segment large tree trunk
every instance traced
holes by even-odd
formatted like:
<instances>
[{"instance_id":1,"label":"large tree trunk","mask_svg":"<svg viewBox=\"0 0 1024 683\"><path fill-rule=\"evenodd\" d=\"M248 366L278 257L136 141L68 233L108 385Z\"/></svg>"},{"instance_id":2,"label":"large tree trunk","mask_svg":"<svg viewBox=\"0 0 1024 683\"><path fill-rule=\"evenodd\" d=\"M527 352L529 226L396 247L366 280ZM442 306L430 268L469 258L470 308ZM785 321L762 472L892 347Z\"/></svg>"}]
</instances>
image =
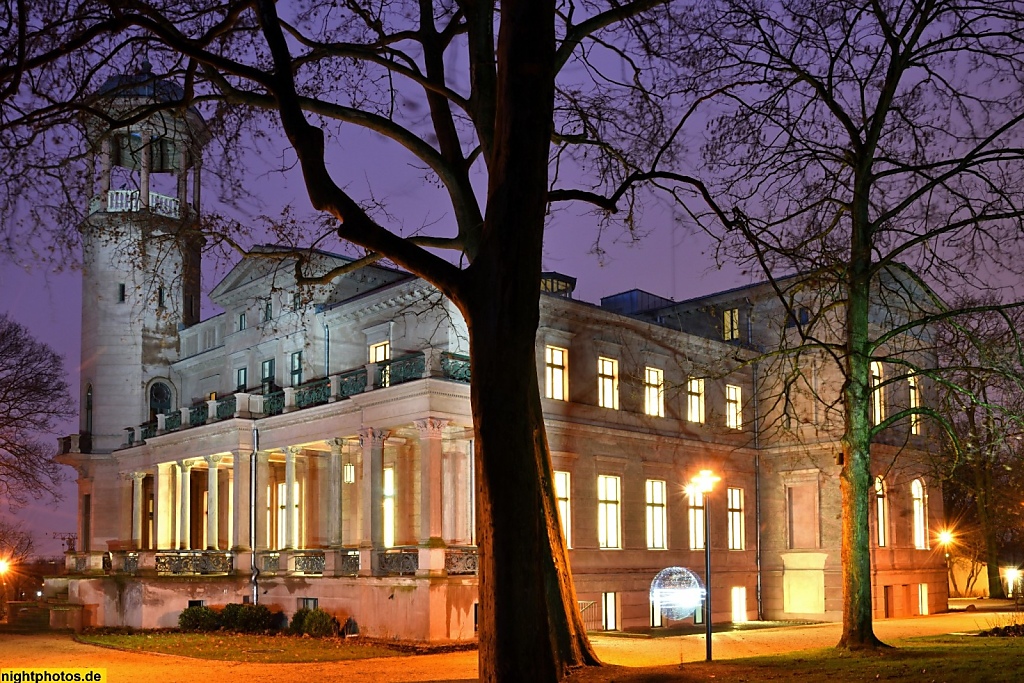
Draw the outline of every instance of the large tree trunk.
<instances>
[{"instance_id":1,"label":"large tree trunk","mask_svg":"<svg viewBox=\"0 0 1024 683\"><path fill-rule=\"evenodd\" d=\"M975 499L979 525L984 541L985 557L989 586L989 598L1003 599L1006 595L1001 580L999 569L999 552L995 526L991 509L991 474L990 470L991 464L988 449L984 449L984 453L979 453L977 461L974 467L975 483ZM990 431L985 438L991 438Z\"/></svg>"},{"instance_id":2,"label":"large tree trunk","mask_svg":"<svg viewBox=\"0 0 1024 683\"><path fill-rule=\"evenodd\" d=\"M599 663L587 640L575 598L564 540L560 529L538 385L536 359L542 247L547 197L547 173L554 98L554 6L552 0L507 0L502 3L497 55L498 69L494 146L488 162L489 176L487 203L480 248L466 274L468 279L453 295L466 319L470 335L472 380L471 398L476 438L480 619L479 654L481 682L558 682L572 667Z\"/></svg>"},{"instance_id":3,"label":"large tree trunk","mask_svg":"<svg viewBox=\"0 0 1024 683\"><path fill-rule=\"evenodd\" d=\"M842 508L842 539L841 552L843 587L843 629L838 647L848 649L874 648L881 644L873 632L870 539L868 515L869 495L872 485L870 448L872 427L870 408L871 401L869 324L871 255L867 216L854 216L846 312L846 333L848 342L846 386L844 390L845 430L842 440L843 461L841 474Z\"/></svg>"}]
</instances>

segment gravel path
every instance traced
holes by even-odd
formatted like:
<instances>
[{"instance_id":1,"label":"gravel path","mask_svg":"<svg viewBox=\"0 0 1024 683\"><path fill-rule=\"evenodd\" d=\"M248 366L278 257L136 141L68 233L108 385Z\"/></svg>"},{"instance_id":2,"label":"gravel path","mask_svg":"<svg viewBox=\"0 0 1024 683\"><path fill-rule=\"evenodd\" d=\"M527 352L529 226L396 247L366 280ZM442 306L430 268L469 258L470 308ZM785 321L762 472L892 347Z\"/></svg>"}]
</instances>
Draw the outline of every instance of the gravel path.
<instances>
[{"instance_id":1,"label":"gravel path","mask_svg":"<svg viewBox=\"0 0 1024 683\"><path fill-rule=\"evenodd\" d=\"M477 672L477 655L476 651L326 663L294 664L251 664L192 659L168 655L127 652L78 643L66 634L46 633L35 635L0 634L0 668L60 667L107 668L110 683L144 682L149 683L215 683L238 680L248 683L306 683L319 680L343 680L348 683L475 681ZM716 660L834 646L838 639L840 630L838 623L717 633L713 641ZM704 660L705 646L702 635L654 638L594 636L592 640L599 655L605 663L629 666L657 666ZM979 630L1010 621L1014 615L978 612L950 614L875 622L875 632L885 642L907 637Z\"/></svg>"}]
</instances>

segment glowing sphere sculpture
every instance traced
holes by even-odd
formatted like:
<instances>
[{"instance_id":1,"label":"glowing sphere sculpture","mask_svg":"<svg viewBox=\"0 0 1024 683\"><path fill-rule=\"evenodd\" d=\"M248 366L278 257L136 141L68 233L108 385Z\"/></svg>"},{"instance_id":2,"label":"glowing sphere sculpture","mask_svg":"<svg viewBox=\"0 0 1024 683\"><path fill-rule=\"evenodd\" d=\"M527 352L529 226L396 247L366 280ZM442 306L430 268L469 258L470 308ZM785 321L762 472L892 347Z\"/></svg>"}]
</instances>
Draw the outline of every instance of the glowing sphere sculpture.
<instances>
[{"instance_id":1,"label":"glowing sphere sculpture","mask_svg":"<svg viewBox=\"0 0 1024 683\"><path fill-rule=\"evenodd\" d=\"M651 583L650 598L654 606L659 609L664 617L673 620L682 620L688 618L701 606L704 596L704 587L699 577L693 572L688 569L680 567L669 567L660 571Z\"/></svg>"}]
</instances>

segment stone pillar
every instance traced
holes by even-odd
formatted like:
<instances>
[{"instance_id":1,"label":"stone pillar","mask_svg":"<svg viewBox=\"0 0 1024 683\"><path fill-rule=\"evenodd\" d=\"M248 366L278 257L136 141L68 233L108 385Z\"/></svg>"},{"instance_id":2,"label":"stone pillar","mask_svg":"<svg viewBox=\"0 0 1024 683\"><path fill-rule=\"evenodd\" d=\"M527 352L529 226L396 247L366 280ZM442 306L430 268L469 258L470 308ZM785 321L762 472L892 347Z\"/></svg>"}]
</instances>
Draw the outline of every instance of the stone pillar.
<instances>
[{"instance_id":1,"label":"stone pillar","mask_svg":"<svg viewBox=\"0 0 1024 683\"><path fill-rule=\"evenodd\" d=\"M157 465L154 469L154 548L159 549L168 549L174 547L174 521L175 517L172 506L173 495L170 474L173 464L166 463Z\"/></svg>"},{"instance_id":2,"label":"stone pillar","mask_svg":"<svg viewBox=\"0 0 1024 683\"><path fill-rule=\"evenodd\" d=\"M207 495L207 550L218 550L219 526L219 495L218 464L223 458L219 455L209 455L204 458L208 466Z\"/></svg>"},{"instance_id":3,"label":"stone pillar","mask_svg":"<svg viewBox=\"0 0 1024 683\"><path fill-rule=\"evenodd\" d=\"M146 474L145 472L137 471L129 473L129 477L132 483L132 512L131 535L131 545L132 549L137 550L141 549L142 530L142 526L144 522L143 495L143 484Z\"/></svg>"},{"instance_id":4,"label":"stone pillar","mask_svg":"<svg viewBox=\"0 0 1024 683\"><path fill-rule=\"evenodd\" d=\"M233 465L234 477L232 503L233 532L230 541L232 549L238 551L245 551L252 550L249 546L250 512L250 485L251 455L248 451L235 450L233 454Z\"/></svg>"},{"instance_id":5,"label":"stone pillar","mask_svg":"<svg viewBox=\"0 0 1024 683\"><path fill-rule=\"evenodd\" d=\"M191 499L190 473L194 463L189 460L183 460L178 462L179 474L179 494L178 499L180 504L179 521L180 525L179 544L181 550L191 549L190 525Z\"/></svg>"},{"instance_id":6,"label":"stone pillar","mask_svg":"<svg viewBox=\"0 0 1024 683\"><path fill-rule=\"evenodd\" d=\"M256 547L252 550L269 550L268 535L269 524L268 495L268 488L270 481L269 455L265 452L259 452L252 457L257 457L257 483L256 487L257 499L255 508L256 520Z\"/></svg>"},{"instance_id":7,"label":"stone pillar","mask_svg":"<svg viewBox=\"0 0 1024 683\"><path fill-rule=\"evenodd\" d=\"M193 188L192 205L196 213L198 213L200 208L201 174L201 161L197 155L193 168Z\"/></svg>"},{"instance_id":8,"label":"stone pillar","mask_svg":"<svg viewBox=\"0 0 1024 683\"><path fill-rule=\"evenodd\" d=\"M418 575L444 575L444 550L445 544L442 537L442 490L443 428L448 424L448 420L429 418L413 421L420 433L420 495L419 566Z\"/></svg>"},{"instance_id":9,"label":"stone pillar","mask_svg":"<svg viewBox=\"0 0 1024 683\"><path fill-rule=\"evenodd\" d=\"M342 466L342 456L345 440L338 438L328 440L330 449L327 478L328 482L327 491L327 536L328 546L332 548L338 548L342 546L342 511L343 507Z\"/></svg>"},{"instance_id":10,"label":"stone pillar","mask_svg":"<svg viewBox=\"0 0 1024 683\"><path fill-rule=\"evenodd\" d=\"M296 544L297 522L295 492L296 473L295 460L302 449L297 447L287 447L285 454L285 521L284 540L285 549L294 549Z\"/></svg>"},{"instance_id":11,"label":"stone pillar","mask_svg":"<svg viewBox=\"0 0 1024 683\"><path fill-rule=\"evenodd\" d=\"M187 215L187 186L188 156L187 149L184 145L179 152L178 157L177 198L179 201L179 210L182 217Z\"/></svg>"},{"instance_id":12,"label":"stone pillar","mask_svg":"<svg viewBox=\"0 0 1024 683\"><path fill-rule=\"evenodd\" d=\"M389 435L387 431L369 428L360 431L360 440L362 451L363 474L360 501L362 508L362 528L360 548L360 575L372 574L376 564L375 551L383 546L383 531L382 488L384 443Z\"/></svg>"},{"instance_id":13,"label":"stone pillar","mask_svg":"<svg viewBox=\"0 0 1024 683\"><path fill-rule=\"evenodd\" d=\"M150 177L152 162L152 132L148 129L140 130L142 142L142 154L140 174L140 190L139 205L141 211L149 208L150 198Z\"/></svg>"}]
</instances>

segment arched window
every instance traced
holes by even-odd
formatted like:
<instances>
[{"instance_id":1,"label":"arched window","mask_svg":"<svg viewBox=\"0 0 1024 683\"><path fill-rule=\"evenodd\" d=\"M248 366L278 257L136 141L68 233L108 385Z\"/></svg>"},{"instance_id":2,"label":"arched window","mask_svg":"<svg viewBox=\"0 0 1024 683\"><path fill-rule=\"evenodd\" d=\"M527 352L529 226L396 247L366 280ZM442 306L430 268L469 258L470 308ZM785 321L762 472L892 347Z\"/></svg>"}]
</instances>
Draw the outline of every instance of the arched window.
<instances>
[{"instance_id":1,"label":"arched window","mask_svg":"<svg viewBox=\"0 0 1024 683\"><path fill-rule=\"evenodd\" d=\"M156 381L150 386L149 395L149 421L155 420L158 414L166 414L171 411L172 401L172 392L169 385L160 381Z\"/></svg>"},{"instance_id":2,"label":"arched window","mask_svg":"<svg viewBox=\"0 0 1024 683\"><path fill-rule=\"evenodd\" d=\"M870 364L870 381L872 390L871 403L873 424L877 425L885 419L885 404L882 384L883 380L882 364L873 360Z\"/></svg>"},{"instance_id":3,"label":"arched window","mask_svg":"<svg viewBox=\"0 0 1024 683\"><path fill-rule=\"evenodd\" d=\"M876 538L878 547L885 547L887 544L887 534L888 522L885 485L882 476L877 476L874 484L875 494L877 526L877 533Z\"/></svg>"},{"instance_id":4,"label":"arched window","mask_svg":"<svg viewBox=\"0 0 1024 683\"><path fill-rule=\"evenodd\" d=\"M920 479L916 479L911 482L913 531L914 547L918 549L928 549L927 503L927 499L924 486Z\"/></svg>"},{"instance_id":5,"label":"arched window","mask_svg":"<svg viewBox=\"0 0 1024 683\"><path fill-rule=\"evenodd\" d=\"M85 399L84 422L84 433L91 434L93 430L93 388L91 383L86 385Z\"/></svg>"}]
</instances>

